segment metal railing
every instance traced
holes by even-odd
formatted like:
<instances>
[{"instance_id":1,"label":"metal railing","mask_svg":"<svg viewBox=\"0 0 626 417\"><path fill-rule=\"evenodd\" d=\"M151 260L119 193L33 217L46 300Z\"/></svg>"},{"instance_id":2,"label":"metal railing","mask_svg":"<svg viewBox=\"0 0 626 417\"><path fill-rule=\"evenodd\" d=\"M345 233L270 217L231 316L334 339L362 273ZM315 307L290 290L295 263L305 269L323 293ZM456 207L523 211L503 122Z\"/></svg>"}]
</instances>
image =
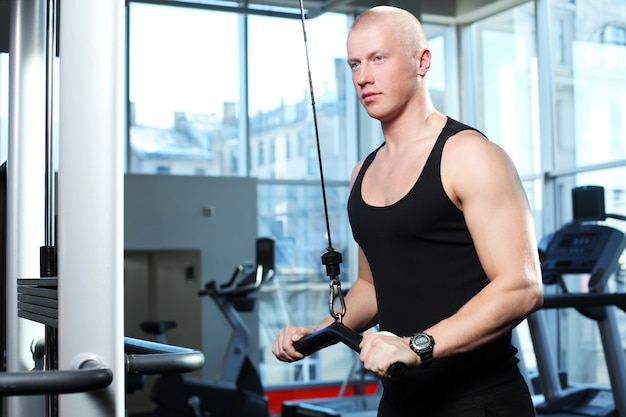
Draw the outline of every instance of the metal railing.
<instances>
[{"instance_id":1,"label":"metal railing","mask_svg":"<svg viewBox=\"0 0 626 417\"><path fill-rule=\"evenodd\" d=\"M108 387L113 379L113 371L95 359L87 359L78 365L76 369L64 370L9 372L0 373L0 395L7 396L37 395L79 393L99 390ZM124 338L126 357L126 375L141 375L190 372L200 369L204 364L204 355L196 350L130 338Z\"/></svg>"}]
</instances>

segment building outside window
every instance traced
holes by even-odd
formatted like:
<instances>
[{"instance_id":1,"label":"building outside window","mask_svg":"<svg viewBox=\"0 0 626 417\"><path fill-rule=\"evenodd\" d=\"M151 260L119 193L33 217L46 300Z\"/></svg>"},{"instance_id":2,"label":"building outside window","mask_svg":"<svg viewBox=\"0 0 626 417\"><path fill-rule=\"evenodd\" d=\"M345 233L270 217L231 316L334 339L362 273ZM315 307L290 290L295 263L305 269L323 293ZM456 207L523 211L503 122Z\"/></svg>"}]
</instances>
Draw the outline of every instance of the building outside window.
<instances>
[{"instance_id":1,"label":"building outside window","mask_svg":"<svg viewBox=\"0 0 626 417\"><path fill-rule=\"evenodd\" d=\"M229 13L145 4L130 3L129 8L129 137L128 156L130 172L150 174L166 172L175 175L192 175L199 171L212 175L235 175L231 153L241 142L237 125L240 86L238 19L237 14Z\"/></svg>"}]
</instances>

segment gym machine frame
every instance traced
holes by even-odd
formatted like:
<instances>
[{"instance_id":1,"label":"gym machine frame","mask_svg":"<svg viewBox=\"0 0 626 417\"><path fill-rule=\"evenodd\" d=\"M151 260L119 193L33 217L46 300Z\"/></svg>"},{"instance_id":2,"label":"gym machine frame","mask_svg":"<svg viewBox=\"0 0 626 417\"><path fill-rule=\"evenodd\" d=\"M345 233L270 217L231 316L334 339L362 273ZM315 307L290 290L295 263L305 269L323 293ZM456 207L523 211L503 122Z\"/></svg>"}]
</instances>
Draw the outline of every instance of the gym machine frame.
<instances>
[{"instance_id":1,"label":"gym machine frame","mask_svg":"<svg viewBox=\"0 0 626 417\"><path fill-rule=\"evenodd\" d=\"M75 356L68 370L59 370L57 364L58 297L57 256L55 237L53 148L52 132L53 128L53 73L54 59L57 55L57 40L59 1L47 0L45 40L46 81L45 130L45 211L45 244L40 249L40 278L17 279L17 317L44 324L45 338L32 343L31 348L36 370L21 372L0 372L0 396L19 396L46 395L46 415L52 417L58 415L58 394L89 392L105 389L112 384L114 373L95 353L82 353ZM188 372L201 368L204 364L204 354L195 350L160 344L136 339L124 338L124 370L126 375L139 375ZM16 4L12 14L12 21L18 28L24 15L35 12L34 4ZM11 176L12 171L7 171L7 177L15 184ZM20 50L14 58L17 62L20 55ZM20 165L16 159L13 166Z\"/></svg>"}]
</instances>

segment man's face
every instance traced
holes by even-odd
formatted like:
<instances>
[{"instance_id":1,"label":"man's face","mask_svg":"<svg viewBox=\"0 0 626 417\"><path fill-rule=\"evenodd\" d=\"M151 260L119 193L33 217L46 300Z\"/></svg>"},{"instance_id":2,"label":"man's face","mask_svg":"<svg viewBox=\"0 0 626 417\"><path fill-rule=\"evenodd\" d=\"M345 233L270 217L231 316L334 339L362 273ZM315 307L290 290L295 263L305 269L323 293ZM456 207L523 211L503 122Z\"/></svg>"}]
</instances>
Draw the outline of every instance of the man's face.
<instances>
[{"instance_id":1,"label":"man's face","mask_svg":"<svg viewBox=\"0 0 626 417\"><path fill-rule=\"evenodd\" d=\"M383 122L392 120L402 114L408 104L415 95L417 91L418 60L409 57L402 41L398 37L393 27L393 22L385 21L380 21L355 28L348 37L348 62L352 71L352 79L357 93L362 104L370 116Z\"/></svg>"}]
</instances>

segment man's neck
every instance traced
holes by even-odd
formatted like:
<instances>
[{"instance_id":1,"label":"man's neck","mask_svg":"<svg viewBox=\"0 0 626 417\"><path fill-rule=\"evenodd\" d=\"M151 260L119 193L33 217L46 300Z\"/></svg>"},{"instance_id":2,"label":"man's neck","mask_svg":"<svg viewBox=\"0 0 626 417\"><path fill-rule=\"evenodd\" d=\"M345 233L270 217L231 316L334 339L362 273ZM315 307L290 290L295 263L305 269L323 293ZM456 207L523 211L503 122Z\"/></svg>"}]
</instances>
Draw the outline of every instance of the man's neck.
<instances>
[{"instance_id":1,"label":"man's neck","mask_svg":"<svg viewBox=\"0 0 626 417\"><path fill-rule=\"evenodd\" d=\"M418 107L413 110L408 109L403 114L391 121L381 122L384 137L387 144L400 146L404 143L411 141L432 137L434 133L438 134L445 123L445 116L436 110L431 103L424 103L424 105Z\"/></svg>"}]
</instances>

